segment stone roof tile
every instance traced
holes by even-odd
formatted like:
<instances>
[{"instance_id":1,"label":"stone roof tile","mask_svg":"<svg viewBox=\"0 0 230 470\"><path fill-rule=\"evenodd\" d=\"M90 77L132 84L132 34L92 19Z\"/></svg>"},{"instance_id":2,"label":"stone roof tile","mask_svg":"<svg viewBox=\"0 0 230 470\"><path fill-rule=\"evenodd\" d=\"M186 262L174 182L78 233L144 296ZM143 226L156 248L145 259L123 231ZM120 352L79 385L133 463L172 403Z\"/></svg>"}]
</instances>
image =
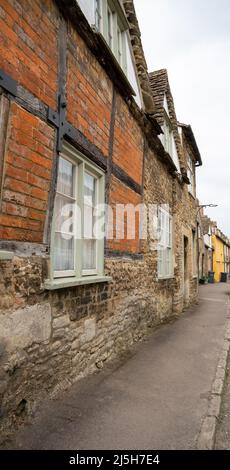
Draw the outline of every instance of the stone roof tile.
<instances>
[{"instance_id":1,"label":"stone roof tile","mask_svg":"<svg viewBox=\"0 0 230 470\"><path fill-rule=\"evenodd\" d=\"M146 114L151 115L155 114L155 105L151 89L149 78L147 65L142 44L141 38L141 34L137 18L133 0L123 0L123 4L126 14L127 19L129 24L129 30L133 51L135 59L138 76L143 98L144 106Z\"/></svg>"},{"instance_id":2,"label":"stone roof tile","mask_svg":"<svg viewBox=\"0 0 230 470\"><path fill-rule=\"evenodd\" d=\"M180 163L181 173L185 175L187 174L187 165L184 154L181 141L179 134L178 129L177 119L175 109L174 102L170 87L167 70L165 69L160 69L149 74L150 83L153 97L155 105L155 112L154 116L160 126L162 127L164 123L164 115L165 111L164 106L164 97L166 96L169 113L169 115L173 130L173 133L176 145L179 159Z\"/></svg>"}]
</instances>

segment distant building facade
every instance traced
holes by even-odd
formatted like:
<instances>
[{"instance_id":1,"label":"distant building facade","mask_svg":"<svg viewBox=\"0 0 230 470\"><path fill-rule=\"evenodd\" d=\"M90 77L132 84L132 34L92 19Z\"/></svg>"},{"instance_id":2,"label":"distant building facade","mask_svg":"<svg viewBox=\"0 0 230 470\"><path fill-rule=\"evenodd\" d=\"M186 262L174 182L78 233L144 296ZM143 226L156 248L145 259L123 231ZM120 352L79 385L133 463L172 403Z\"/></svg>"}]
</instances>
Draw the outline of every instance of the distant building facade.
<instances>
[{"instance_id":1,"label":"distant building facade","mask_svg":"<svg viewBox=\"0 0 230 470\"><path fill-rule=\"evenodd\" d=\"M212 231L212 236L213 258L213 269L215 278L215 282L219 282L224 280L229 277L230 271L230 244L229 240L218 228L216 224L213 224Z\"/></svg>"},{"instance_id":2,"label":"distant building facade","mask_svg":"<svg viewBox=\"0 0 230 470\"><path fill-rule=\"evenodd\" d=\"M201 255L202 262L201 263L201 268L200 272L202 279L204 276L207 280L209 277L211 281L212 277L212 273L214 272L213 257L213 252L214 250L212 242L212 222L207 216L203 215L201 218L202 231L203 241L203 249Z\"/></svg>"},{"instance_id":3,"label":"distant building facade","mask_svg":"<svg viewBox=\"0 0 230 470\"><path fill-rule=\"evenodd\" d=\"M145 190L144 194L146 203L158 204L159 227L167 232L167 227L171 225L171 246L165 251L158 250L154 269L156 276L157 307L161 315L169 316L171 311L179 313L197 298L198 275L197 216L196 183L196 166L201 165L201 158L191 127L184 124L179 124L177 120L174 103L166 70L163 69L149 74L153 97L156 109L154 115L162 131L160 138L166 152L171 161L171 167L156 159L157 152L149 148L145 163ZM167 208L159 207L163 203ZM174 172L172 166L174 164Z\"/></svg>"}]
</instances>

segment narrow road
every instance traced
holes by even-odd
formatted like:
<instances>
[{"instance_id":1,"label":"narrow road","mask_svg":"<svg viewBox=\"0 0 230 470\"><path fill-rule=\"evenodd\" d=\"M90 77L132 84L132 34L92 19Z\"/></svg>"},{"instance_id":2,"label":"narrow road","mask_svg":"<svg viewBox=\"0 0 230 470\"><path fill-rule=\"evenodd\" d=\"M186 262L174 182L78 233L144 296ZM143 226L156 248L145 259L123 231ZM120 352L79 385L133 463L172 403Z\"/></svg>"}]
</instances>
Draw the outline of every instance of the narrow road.
<instances>
[{"instance_id":1,"label":"narrow road","mask_svg":"<svg viewBox=\"0 0 230 470\"><path fill-rule=\"evenodd\" d=\"M131 354L121 361L107 367L101 372L78 382L56 400L47 402L31 424L26 426L17 433L14 441L10 444L9 448L39 449L75 449L79 450L94 449L194 449L203 418L207 411L209 396L224 335L224 327L227 315L227 293L230 293L230 286L226 284L201 286L199 304L193 307L174 323L162 326L151 334L143 343L136 345Z\"/></svg>"}]
</instances>

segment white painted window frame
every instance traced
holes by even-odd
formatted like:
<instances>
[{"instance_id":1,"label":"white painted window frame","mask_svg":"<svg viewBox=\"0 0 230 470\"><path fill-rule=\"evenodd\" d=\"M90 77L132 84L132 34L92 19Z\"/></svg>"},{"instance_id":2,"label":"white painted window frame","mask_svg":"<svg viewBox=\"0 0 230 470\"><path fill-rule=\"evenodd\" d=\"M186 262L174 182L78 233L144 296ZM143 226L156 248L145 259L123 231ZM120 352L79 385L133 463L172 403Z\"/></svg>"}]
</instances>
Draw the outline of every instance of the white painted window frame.
<instances>
[{"instance_id":1,"label":"white painted window frame","mask_svg":"<svg viewBox=\"0 0 230 470\"><path fill-rule=\"evenodd\" d=\"M117 5L118 1L116 0L95 0L95 25L105 38L107 43L114 55L119 64L125 73L127 72L127 56L125 35L128 28L127 25L127 21L123 15L118 11ZM110 45L108 17L108 10L111 14L112 42ZM120 31L121 35L121 54L119 54L118 31ZM98 25L97 17L98 19L98 10L101 16L101 20Z\"/></svg>"},{"instance_id":2,"label":"white painted window frame","mask_svg":"<svg viewBox=\"0 0 230 470\"><path fill-rule=\"evenodd\" d=\"M166 111L164 111L164 124L163 128L164 134L164 147L166 152L173 158L173 141L172 143L173 135L173 131L171 121Z\"/></svg>"},{"instance_id":3,"label":"white painted window frame","mask_svg":"<svg viewBox=\"0 0 230 470\"><path fill-rule=\"evenodd\" d=\"M194 198L195 196L195 176L194 163L189 154L187 158L187 162L188 168L187 173L190 183L188 187L189 192Z\"/></svg>"},{"instance_id":4,"label":"white painted window frame","mask_svg":"<svg viewBox=\"0 0 230 470\"><path fill-rule=\"evenodd\" d=\"M67 196L57 190L56 191L55 200L57 195L63 196L72 201L73 205L77 203L77 196L78 172L78 168L71 158L67 157L68 156L61 155L61 157L72 164L74 169L73 180L73 196ZM57 271L54 270L54 278L58 278L69 277L75 276L76 264L76 260L74 257L74 268L73 270ZM55 223L53 223L52 236L52 242L54 245L55 235L57 233L64 233L57 230L55 230ZM54 208L54 222L56 218L56 212Z\"/></svg>"},{"instance_id":5,"label":"white painted window frame","mask_svg":"<svg viewBox=\"0 0 230 470\"><path fill-rule=\"evenodd\" d=\"M180 168L180 164L178 156L176 143L174 137L173 128L171 120L169 115L169 111L166 94L164 97L164 116L163 133L164 131L163 139L161 139L164 146L165 150L171 157L177 169L177 173L181 173Z\"/></svg>"},{"instance_id":6,"label":"white painted window frame","mask_svg":"<svg viewBox=\"0 0 230 470\"><path fill-rule=\"evenodd\" d=\"M96 237L92 238L91 237L90 240L95 240L96 242L96 268L94 269L82 269L82 276L93 275L97 274L98 266L98 241ZM105 201L100 201L99 192L99 178L91 171L87 169L86 172L90 175L96 177L95 200L95 205ZM88 238L84 237L84 240L89 240L90 239Z\"/></svg>"},{"instance_id":7,"label":"white painted window frame","mask_svg":"<svg viewBox=\"0 0 230 470\"><path fill-rule=\"evenodd\" d=\"M197 234L195 229L192 229L192 267L193 277L197 277Z\"/></svg>"},{"instance_id":8,"label":"white painted window frame","mask_svg":"<svg viewBox=\"0 0 230 470\"><path fill-rule=\"evenodd\" d=\"M102 4L101 0L94 0L95 2L95 24L96 28L100 31L102 30Z\"/></svg>"},{"instance_id":9,"label":"white painted window frame","mask_svg":"<svg viewBox=\"0 0 230 470\"><path fill-rule=\"evenodd\" d=\"M163 207L158 207L158 228L159 232L158 251L158 279L169 279L174 276L173 257L173 218L168 211L162 208ZM164 222L162 225L162 220Z\"/></svg>"},{"instance_id":10,"label":"white painted window frame","mask_svg":"<svg viewBox=\"0 0 230 470\"><path fill-rule=\"evenodd\" d=\"M96 186L96 204L104 204L105 200L105 175L103 171L86 157L69 144L65 142L63 146L61 157L71 162L75 167L75 182L74 182L76 202L81 209L82 218L81 223L81 238L74 237L74 270L69 271L54 271L54 250L55 228L55 207L54 211L51 235L51 247L50 270L49 282L51 282L59 279L64 281L68 279L72 281L90 278L91 276L100 278L104 276L104 238L96 238L96 269L88 270L83 270L83 252L84 230L84 172L86 171L96 177L97 181Z\"/></svg>"}]
</instances>

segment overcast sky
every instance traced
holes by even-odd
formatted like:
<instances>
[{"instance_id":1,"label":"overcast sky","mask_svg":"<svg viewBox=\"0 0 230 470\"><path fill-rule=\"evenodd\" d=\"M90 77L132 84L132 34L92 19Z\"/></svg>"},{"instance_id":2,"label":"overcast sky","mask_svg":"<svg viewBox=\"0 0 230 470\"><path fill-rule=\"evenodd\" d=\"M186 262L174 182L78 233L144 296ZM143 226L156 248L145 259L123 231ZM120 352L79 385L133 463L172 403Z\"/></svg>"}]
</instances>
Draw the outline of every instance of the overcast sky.
<instances>
[{"instance_id":1,"label":"overcast sky","mask_svg":"<svg viewBox=\"0 0 230 470\"><path fill-rule=\"evenodd\" d=\"M203 167L197 169L197 194L202 204L217 203L219 208L207 209L206 212L212 219L217 221L219 227L226 235L230 236L230 71L230 0L134 0L137 14L142 34L142 40L147 61L150 72L162 68L167 68L178 120L192 126L203 161Z\"/></svg>"}]
</instances>

